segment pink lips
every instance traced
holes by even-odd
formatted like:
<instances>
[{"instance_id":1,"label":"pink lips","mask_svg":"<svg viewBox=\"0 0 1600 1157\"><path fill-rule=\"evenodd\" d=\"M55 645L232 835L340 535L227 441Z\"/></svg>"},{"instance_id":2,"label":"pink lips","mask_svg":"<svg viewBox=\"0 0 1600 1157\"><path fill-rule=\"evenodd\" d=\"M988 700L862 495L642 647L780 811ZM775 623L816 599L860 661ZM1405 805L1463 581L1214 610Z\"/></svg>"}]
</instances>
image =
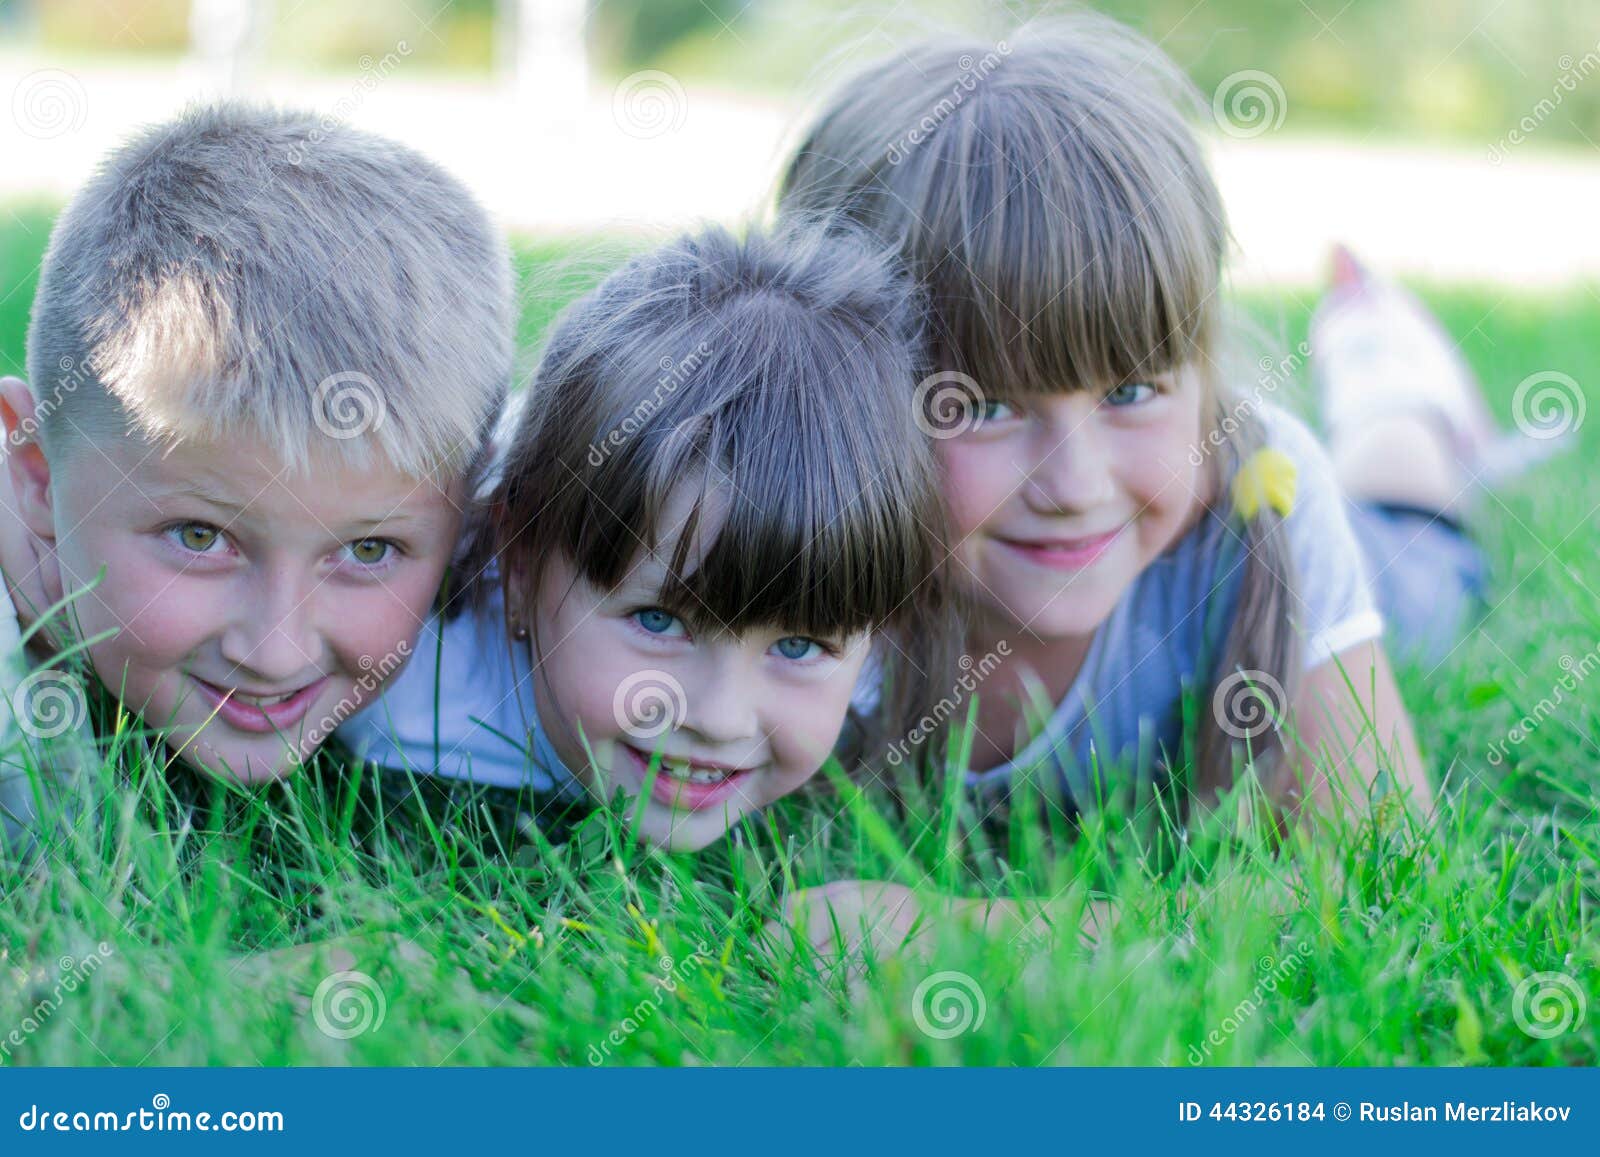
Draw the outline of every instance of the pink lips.
<instances>
[{"instance_id":1,"label":"pink lips","mask_svg":"<svg viewBox=\"0 0 1600 1157\"><path fill-rule=\"evenodd\" d=\"M326 676L300 689L284 701L264 707L238 700L233 690L215 685L191 676L192 681L215 712L215 716L238 730L254 733L288 732L301 721L328 680Z\"/></svg>"},{"instance_id":2,"label":"pink lips","mask_svg":"<svg viewBox=\"0 0 1600 1157\"><path fill-rule=\"evenodd\" d=\"M1120 535L1123 528L1118 528L1103 534L1075 539L1054 539L1018 540L997 538L1004 546L1033 563L1052 569L1072 571L1084 569L1102 557Z\"/></svg>"},{"instance_id":3,"label":"pink lips","mask_svg":"<svg viewBox=\"0 0 1600 1157\"><path fill-rule=\"evenodd\" d=\"M739 769L716 783L700 784L676 780L658 771L651 787L651 798L662 806L692 811L708 810L718 806L734 793L748 771ZM650 756L628 744L621 744L628 754L638 772L641 785L648 777L649 773ZM691 766L728 770L730 766L711 762L691 761Z\"/></svg>"}]
</instances>

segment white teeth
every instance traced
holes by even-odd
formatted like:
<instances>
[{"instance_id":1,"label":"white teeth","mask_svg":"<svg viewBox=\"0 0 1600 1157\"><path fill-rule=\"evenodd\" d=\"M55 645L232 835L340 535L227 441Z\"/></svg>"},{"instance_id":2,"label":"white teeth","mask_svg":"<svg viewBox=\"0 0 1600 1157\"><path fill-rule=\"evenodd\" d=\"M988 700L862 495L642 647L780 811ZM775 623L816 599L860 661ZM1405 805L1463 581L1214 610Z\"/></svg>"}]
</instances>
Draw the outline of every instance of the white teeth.
<instances>
[{"instance_id":1,"label":"white teeth","mask_svg":"<svg viewBox=\"0 0 1600 1157\"><path fill-rule=\"evenodd\" d=\"M260 707L265 707L284 702L293 696L297 692L290 692L279 695L264 697L247 696L236 693L233 698L238 701Z\"/></svg>"},{"instance_id":2,"label":"white teeth","mask_svg":"<svg viewBox=\"0 0 1600 1157\"><path fill-rule=\"evenodd\" d=\"M678 781L696 784L714 784L726 779L730 773L722 770L696 768L685 762L663 760L661 764L661 774Z\"/></svg>"}]
</instances>

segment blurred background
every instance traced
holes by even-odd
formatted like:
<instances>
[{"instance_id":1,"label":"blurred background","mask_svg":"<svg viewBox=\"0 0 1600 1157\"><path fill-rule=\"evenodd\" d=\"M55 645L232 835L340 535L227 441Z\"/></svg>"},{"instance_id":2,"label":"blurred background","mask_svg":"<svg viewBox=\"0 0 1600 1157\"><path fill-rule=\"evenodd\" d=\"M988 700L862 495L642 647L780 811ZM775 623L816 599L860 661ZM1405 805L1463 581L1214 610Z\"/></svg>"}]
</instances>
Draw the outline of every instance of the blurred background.
<instances>
[{"instance_id":1,"label":"blurred background","mask_svg":"<svg viewBox=\"0 0 1600 1157\"><path fill-rule=\"evenodd\" d=\"M996 37L1045 6L972 0L73 0L0 0L0 86L11 115L0 115L0 224L29 233L89 172L97 157L139 125L166 117L192 98L222 92L311 107L330 119L399 136L459 172L509 228L527 237L624 236L706 218L734 221L761 206L803 114L842 72L930 30L954 28ZM1319 281L1330 242L1346 238L1382 269L1419 279L1530 288L1579 285L1600 277L1600 231L1588 220L1600 197L1600 0L1105 0L1095 5L1160 42L1211 100L1214 123L1207 134L1240 247L1233 274L1239 283L1281 289ZM30 272L15 263L35 246L25 237L0 242L0 293L25 292Z\"/></svg>"}]
</instances>

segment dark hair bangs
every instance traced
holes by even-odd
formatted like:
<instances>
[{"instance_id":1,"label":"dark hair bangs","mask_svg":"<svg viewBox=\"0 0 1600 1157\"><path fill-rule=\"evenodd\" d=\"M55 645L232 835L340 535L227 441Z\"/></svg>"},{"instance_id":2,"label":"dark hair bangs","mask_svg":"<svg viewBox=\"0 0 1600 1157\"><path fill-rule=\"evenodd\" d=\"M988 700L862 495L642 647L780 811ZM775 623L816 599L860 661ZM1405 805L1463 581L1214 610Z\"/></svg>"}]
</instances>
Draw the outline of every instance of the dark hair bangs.
<instances>
[{"instance_id":1,"label":"dark hair bangs","mask_svg":"<svg viewBox=\"0 0 1600 1157\"><path fill-rule=\"evenodd\" d=\"M743 632L763 626L824 638L877 629L905 614L918 587L937 565L938 528L921 526L928 480L887 443L884 432L899 424L906 439L919 436L910 420L902 357L883 357L883 337L811 326L795 309L752 311L765 325L734 326L697 369L695 387L670 394L634 440L606 459L578 489L563 520L570 557L585 560L584 577L609 590L620 584L643 551L658 554L670 542L660 600L693 630ZM880 411L871 422L855 422L838 408L846 400ZM795 341L790 325L808 325L808 341ZM896 422L883 420L897 402L904 415ZM849 388L847 375L864 377L859 389Z\"/></svg>"}]
</instances>

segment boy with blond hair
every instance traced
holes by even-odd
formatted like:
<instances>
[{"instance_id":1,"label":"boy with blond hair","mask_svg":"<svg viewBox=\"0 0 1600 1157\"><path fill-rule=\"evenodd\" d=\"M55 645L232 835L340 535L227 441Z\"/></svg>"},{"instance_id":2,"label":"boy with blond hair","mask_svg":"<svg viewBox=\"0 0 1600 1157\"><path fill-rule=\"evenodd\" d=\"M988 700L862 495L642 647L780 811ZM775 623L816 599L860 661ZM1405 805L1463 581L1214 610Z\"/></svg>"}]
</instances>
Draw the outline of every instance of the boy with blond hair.
<instances>
[{"instance_id":1,"label":"boy with blond hair","mask_svg":"<svg viewBox=\"0 0 1600 1157\"><path fill-rule=\"evenodd\" d=\"M285 776L402 665L441 586L511 373L510 268L502 239L464 187L429 161L395 143L302 114L224 103L193 109L115 151L59 217L43 265L28 337L28 380L0 380L6 470L0 476L0 651L11 714L0 708L0 836L14 842L33 820L50 759L34 740L60 724L38 725L39 682L71 692L62 652L85 651L92 675L196 768L248 782ZM50 700L84 724L81 691Z\"/></svg>"}]
</instances>

